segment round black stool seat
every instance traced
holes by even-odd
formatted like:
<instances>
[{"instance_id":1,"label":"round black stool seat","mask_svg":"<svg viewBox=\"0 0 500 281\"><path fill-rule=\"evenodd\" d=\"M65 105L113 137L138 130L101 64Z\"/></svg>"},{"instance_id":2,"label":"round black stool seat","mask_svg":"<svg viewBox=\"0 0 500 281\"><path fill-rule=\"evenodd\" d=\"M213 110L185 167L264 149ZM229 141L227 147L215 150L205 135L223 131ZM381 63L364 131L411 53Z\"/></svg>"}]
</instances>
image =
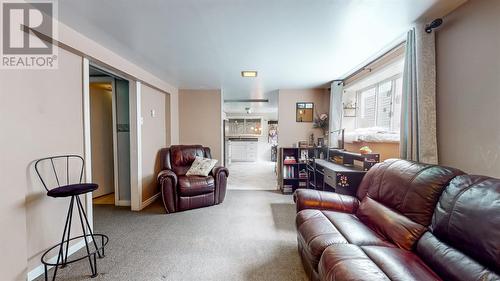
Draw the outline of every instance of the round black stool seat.
<instances>
[{"instance_id":1,"label":"round black stool seat","mask_svg":"<svg viewBox=\"0 0 500 281\"><path fill-rule=\"evenodd\" d=\"M51 190L47 192L47 195L51 197L66 197L83 194L94 191L98 188L98 185L93 183L83 183L79 184L74 184L62 186L52 189Z\"/></svg>"}]
</instances>

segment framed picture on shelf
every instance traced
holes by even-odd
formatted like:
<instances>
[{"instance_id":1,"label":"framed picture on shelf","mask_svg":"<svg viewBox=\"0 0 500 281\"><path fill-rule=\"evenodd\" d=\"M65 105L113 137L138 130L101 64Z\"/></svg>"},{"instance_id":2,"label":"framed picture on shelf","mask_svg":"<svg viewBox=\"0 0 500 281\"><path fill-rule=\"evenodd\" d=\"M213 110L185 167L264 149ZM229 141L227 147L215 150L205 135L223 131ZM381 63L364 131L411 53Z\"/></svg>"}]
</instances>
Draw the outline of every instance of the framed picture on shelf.
<instances>
[{"instance_id":1,"label":"framed picture on shelf","mask_svg":"<svg viewBox=\"0 0 500 281\"><path fill-rule=\"evenodd\" d=\"M317 141L317 146L319 147L323 147L325 144L325 139L323 138L318 138Z\"/></svg>"}]
</instances>

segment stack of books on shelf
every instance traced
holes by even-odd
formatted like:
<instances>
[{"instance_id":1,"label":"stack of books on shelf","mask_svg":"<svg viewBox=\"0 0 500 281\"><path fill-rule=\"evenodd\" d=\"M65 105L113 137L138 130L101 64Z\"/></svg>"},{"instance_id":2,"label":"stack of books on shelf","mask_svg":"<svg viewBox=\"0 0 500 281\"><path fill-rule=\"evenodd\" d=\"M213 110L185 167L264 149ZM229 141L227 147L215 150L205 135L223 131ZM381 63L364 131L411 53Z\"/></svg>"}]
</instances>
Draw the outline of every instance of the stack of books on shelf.
<instances>
[{"instance_id":1,"label":"stack of books on shelf","mask_svg":"<svg viewBox=\"0 0 500 281\"><path fill-rule=\"evenodd\" d=\"M295 172L295 167L293 166L284 166L283 169L283 178L287 179L292 178L294 178Z\"/></svg>"},{"instance_id":2,"label":"stack of books on shelf","mask_svg":"<svg viewBox=\"0 0 500 281\"><path fill-rule=\"evenodd\" d=\"M295 158L296 157L290 156L286 156L283 162L285 164L296 164L297 162Z\"/></svg>"}]
</instances>

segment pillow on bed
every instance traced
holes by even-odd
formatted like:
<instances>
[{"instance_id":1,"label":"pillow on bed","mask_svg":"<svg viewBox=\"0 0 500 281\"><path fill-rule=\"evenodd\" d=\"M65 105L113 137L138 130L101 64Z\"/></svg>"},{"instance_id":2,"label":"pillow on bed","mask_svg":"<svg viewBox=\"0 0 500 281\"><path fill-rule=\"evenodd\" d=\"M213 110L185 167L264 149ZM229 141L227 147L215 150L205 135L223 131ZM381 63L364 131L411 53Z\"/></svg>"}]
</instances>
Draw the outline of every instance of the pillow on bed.
<instances>
[{"instance_id":1,"label":"pillow on bed","mask_svg":"<svg viewBox=\"0 0 500 281\"><path fill-rule=\"evenodd\" d=\"M188 176L193 175L204 176L206 177L214 167L218 160L214 159L205 158L197 156L196 157L190 168L187 172L186 175Z\"/></svg>"}]
</instances>

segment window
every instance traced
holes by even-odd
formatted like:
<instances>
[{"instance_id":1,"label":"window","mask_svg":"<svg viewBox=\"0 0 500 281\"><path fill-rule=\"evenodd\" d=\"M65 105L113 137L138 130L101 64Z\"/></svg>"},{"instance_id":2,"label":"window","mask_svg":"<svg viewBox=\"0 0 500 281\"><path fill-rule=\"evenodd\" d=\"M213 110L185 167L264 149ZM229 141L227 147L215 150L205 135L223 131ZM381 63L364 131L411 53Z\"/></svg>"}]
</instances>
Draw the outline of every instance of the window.
<instances>
[{"instance_id":1,"label":"window","mask_svg":"<svg viewBox=\"0 0 500 281\"><path fill-rule=\"evenodd\" d=\"M358 99L360 102L360 116L358 120L358 127L371 127L375 125L376 113L375 111L376 107L376 87L371 88L367 89L358 93Z\"/></svg>"},{"instance_id":2,"label":"window","mask_svg":"<svg viewBox=\"0 0 500 281\"><path fill-rule=\"evenodd\" d=\"M357 99L359 107L359 113L356 119L356 128L380 127L390 131L395 131L399 130L401 105L402 79L399 74L396 76L370 86L357 92Z\"/></svg>"}]
</instances>

